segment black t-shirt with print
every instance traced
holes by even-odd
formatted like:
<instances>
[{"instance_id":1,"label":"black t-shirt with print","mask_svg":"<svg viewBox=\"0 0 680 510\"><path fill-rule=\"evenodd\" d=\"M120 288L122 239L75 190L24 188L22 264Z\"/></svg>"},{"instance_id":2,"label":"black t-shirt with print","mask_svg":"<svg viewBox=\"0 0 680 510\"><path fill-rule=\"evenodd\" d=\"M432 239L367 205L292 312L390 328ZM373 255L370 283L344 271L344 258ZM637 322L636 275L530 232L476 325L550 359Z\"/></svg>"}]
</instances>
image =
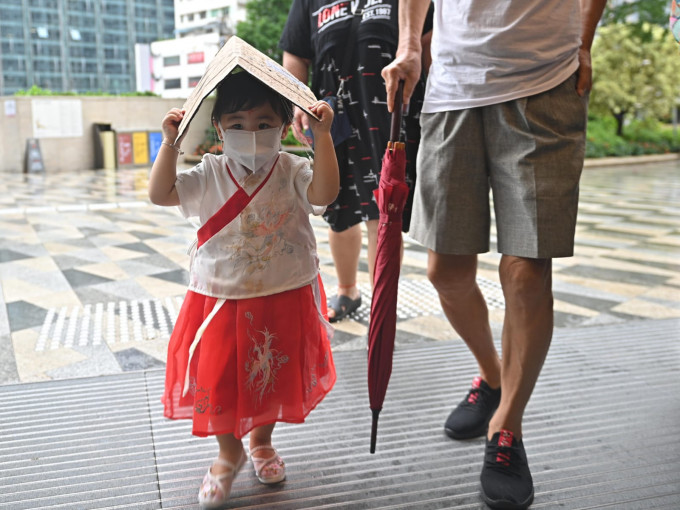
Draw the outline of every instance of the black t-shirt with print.
<instances>
[{"instance_id":1,"label":"black t-shirt with print","mask_svg":"<svg viewBox=\"0 0 680 510\"><path fill-rule=\"evenodd\" d=\"M287 52L312 62L312 91L320 98L338 92L340 70L347 50L354 11L361 8L361 20L354 35L351 64L342 97L353 127L353 135L336 149L341 170L341 189L335 203L328 207L325 217L334 230L341 231L359 222L378 218L379 214L373 194L378 185L382 157L389 139L390 115L387 109L385 85L379 72L394 59L398 42L398 0L294 0L280 42L280 47ZM419 118L424 92L424 80L420 81L412 96L408 114L403 118L403 136L407 143L407 182L412 188L415 180L415 162L420 133ZM431 4L423 33L431 32L433 8ZM410 198L404 218L404 231L408 229L410 217Z\"/></svg>"}]
</instances>

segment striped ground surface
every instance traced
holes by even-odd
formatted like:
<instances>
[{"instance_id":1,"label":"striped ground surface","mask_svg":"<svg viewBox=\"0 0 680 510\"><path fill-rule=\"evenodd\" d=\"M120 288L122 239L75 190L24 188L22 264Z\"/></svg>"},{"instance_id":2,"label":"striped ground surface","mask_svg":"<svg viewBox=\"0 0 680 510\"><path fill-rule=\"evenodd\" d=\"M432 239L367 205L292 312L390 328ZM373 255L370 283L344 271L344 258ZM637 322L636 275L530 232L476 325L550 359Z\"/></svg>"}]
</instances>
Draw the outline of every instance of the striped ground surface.
<instances>
[{"instance_id":1,"label":"striped ground surface","mask_svg":"<svg viewBox=\"0 0 680 510\"><path fill-rule=\"evenodd\" d=\"M678 509L680 500L680 320L672 319L557 330L551 351L525 417L525 443L537 488L534 508L593 509ZM274 438L288 465L288 481L277 487L262 487L248 468L235 481L231 508L292 509L302 508L395 509L483 508L478 495L478 477L483 448L481 439L457 443L444 437L441 426L453 403L460 399L474 373L470 353L458 342L432 342L402 349L395 353L393 374L380 424L377 454L369 455L370 415L367 404L365 351L342 352L335 355L339 378L336 388L303 425L280 425ZM155 370L110 376L0 387L0 509L194 509L198 483L216 451L213 439L190 438L188 423L163 420L159 399L164 372Z\"/></svg>"},{"instance_id":2,"label":"striped ground surface","mask_svg":"<svg viewBox=\"0 0 680 510\"><path fill-rule=\"evenodd\" d=\"M48 309L35 345L35 351L54 350L60 348L71 348L75 346L99 345L104 342L110 346L117 343L140 342L159 339L168 340L184 298L180 295L163 299L142 299L101 302L83 305L53 307ZM403 278L399 281L397 309L397 321L420 317L441 314L441 307L437 293L429 282L423 279L418 280ZM504 309L504 300L500 284L479 276L477 280L490 309ZM359 284L360 292L367 297L364 303L352 317L354 321L369 325L371 287L367 284Z\"/></svg>"}]
</instances>

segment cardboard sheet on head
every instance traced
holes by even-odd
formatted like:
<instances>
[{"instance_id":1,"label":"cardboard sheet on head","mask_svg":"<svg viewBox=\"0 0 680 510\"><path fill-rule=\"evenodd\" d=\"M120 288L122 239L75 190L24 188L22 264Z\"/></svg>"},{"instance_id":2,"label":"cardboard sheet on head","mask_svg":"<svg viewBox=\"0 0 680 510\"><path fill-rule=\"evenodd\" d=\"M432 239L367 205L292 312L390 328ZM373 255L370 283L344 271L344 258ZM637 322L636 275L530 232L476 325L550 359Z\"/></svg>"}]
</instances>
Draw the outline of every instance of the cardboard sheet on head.
<instances>
[{"instance_id":1,"label":"cardboard sheet on head","mask_svg":"<svg viewBox=\"0 0 680 510\"><path fill-rule=\"evenodd\" d=\"M184 104L185 115L178 129L178 139L185 132L204 99L237 67L249 73L277 92L281 94L314 118L319 119L307 108L316 102L316 97L308 87L297 79L279 64L236 36L232 36L208 65L205 73Z\"/></svg>"}]
</instances>

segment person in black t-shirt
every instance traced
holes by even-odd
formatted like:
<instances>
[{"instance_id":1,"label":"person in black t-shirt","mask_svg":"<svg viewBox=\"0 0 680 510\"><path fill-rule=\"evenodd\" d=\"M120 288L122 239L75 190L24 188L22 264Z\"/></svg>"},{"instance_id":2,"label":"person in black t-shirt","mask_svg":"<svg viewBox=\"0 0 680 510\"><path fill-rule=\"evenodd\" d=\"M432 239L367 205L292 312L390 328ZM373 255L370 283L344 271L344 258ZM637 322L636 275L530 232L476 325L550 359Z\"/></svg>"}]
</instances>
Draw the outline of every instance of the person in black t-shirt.
<instances>
[{"instance_id":1,"label":"person in black t-shirt","mask_svg":"<svg viewBox=\"0 0 680 510\"><path fill-rule=\"evenodd\" d=\"M336 322L360 307L361 297L356 281L362 242L361 222L365 222L368 239L368 271L372 283L376 249L379 212L373 194L379 183L382 157L389 139L390 117L386 104L386 92L381 70L394 59L398 42L398 0L349 0L340 2L327 0L294 0L279 45L284 50L282 66L306 84L311 72L313 92L320 98L335 94L339 89L341 68L346 51L351 47L352 57L341 97L352 124L352 136L335 147L340 167L341 187L336 201L329 206L324 216L330 227L329 241L338 279L338 293L329 300L329 321ZM412 97L408 113L404 116L402 131L407 147L407 181L412 191L415 180L416 154L420 137L419 117L424 93L424 74ZM429 67L429 42L431 34L433 9L431 5L423 33L423 71ZM309 119L297 108L293 128L299 141L308 142L304 134ZM404 215L403 231L408 232L412 192ZM353 15L361 17L355 32L349 41Z\"/></svg>"}]
</instances>

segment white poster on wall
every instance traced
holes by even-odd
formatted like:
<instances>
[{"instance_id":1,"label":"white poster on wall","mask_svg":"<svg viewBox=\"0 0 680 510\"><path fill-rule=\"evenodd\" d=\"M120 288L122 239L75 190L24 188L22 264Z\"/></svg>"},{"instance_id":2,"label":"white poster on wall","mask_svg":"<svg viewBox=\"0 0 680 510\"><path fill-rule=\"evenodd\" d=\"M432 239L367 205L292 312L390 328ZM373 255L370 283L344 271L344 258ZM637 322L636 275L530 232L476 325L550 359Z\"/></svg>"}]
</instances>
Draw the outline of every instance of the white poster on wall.
<instances>
[{"instance_id":1,"label":"white poster on wall","mask_svg":"<svg viewBox=\"0 0 680 510\"><path fill-rule=\"evenodd\" d=\"M17 112L16 100L5 100L4 104L5 114L6 117L15 117Z\"/></svg>"},{"instance_id":2,"label":"white poster on wall","mask_svg":"<svg viewBox=\"0 0 680 510\"><path fill-rule=\"evenodd\" d=\"M82 105L80 100L72 99L35 99L31 101L32 107L33 133L33 138L52 138L79 137L83 136L82 115Z\"/></svg>"}]
</instances>

